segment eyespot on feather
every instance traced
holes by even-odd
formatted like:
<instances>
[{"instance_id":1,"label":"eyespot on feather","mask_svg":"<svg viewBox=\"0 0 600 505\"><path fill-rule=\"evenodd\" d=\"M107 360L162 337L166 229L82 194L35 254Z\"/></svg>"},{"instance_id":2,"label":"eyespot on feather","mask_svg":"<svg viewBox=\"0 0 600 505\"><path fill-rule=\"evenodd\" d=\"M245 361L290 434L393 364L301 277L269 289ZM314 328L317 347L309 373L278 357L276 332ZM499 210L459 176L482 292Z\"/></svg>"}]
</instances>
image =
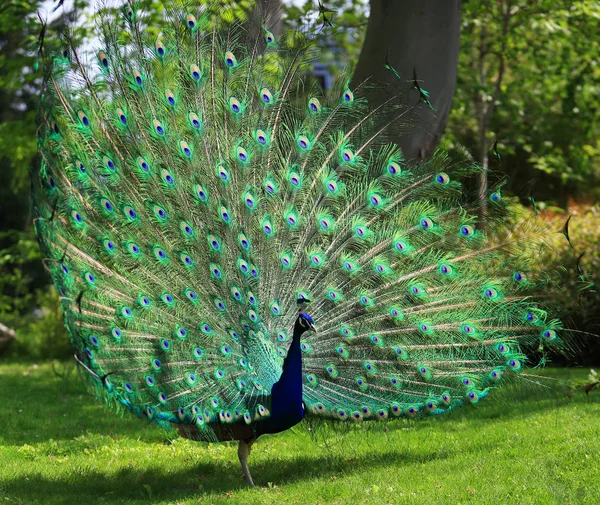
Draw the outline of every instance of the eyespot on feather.
<instances>
[{"instance_id":1,"label":"eyespot on feather","mask_svg":"<svg viewBox=\"0 0 600 505\"><path fill-rule=\"evenodd\" d=\"M185 141L182 140L179 142L179 146L181 154L186 158L191 159L193 154L192 147Z\"/></svg>"},{"instance_id":2,"label":"eyespot on feather","mask_svg":"<svg viewBox=\"0 0 600 505\"><path fill-rule=\"evenodd\" d=\"M201 77L202 77L202 73L199 67L195 64L191 64L189 68L189 72L192 79L197 82L200 81Z\"/></svg>"},{"instance_id":3,"label":"eyespot on feather","mask_svg":"<svg viewBox=\"0 0 600 505\"><path fill-rule=\"evenodd\" d=\"M199 117L196 113L190 112L188 115L188 119L190 123L190 124L194 129L199 130L201 126L201 121Z\"/></svg>"},{"instance_id":4,"label":"eyespot on feather","mask_svg":"<svg viewBox=\"0 0 600 505\"><path fill-rule=\"evenodd\" d=\"M176 105L176 101L174 93L170 90L168 88L165 92L165 98L167 102L167 104L173 107Z\"/></svg>"},{"instance_id":5,"label":"eyespot on feather","mask_svg":"<svg viewBox=\"0 0 600 505\"><path fill-rule=\"evenodd\" d=\"M237 59L234 54L230 51L226 51L225 56L224 54L224 59L226 66L230 68L234 68L238 66L238 62Z\"/></svg>"},{"instance_id":6,"label":"eyespot on feather","mask_svg":"<svg viewBox=\"0 0 600 505\"><path fill-rule=\"evenodd\" d=\"M162 41L158 40L156 40L154 48L156 56L158 56L162 60L165 56L167 52L165 47Z\"/></svg>"},{"instance_id":7,"label":"eyespot on feather","mask_svg":"<svg viewBox=\"0 0 600 505\"><path fill-rule=\"evenodd\" d=\"M447 185L450 181L450 180L449 176L445 173L443 172L439 172L435 177L435 181L439 184L443 185Z\"/></svg>"},{"instance_id":8,"label":"eyespot on feather","mask_svg":"<svg viewBox=\"0 0 600 505\"><path fill-rule=\"evenodd\" d=\"M392 161L388 163L386 168L387 172L388 173L393 176L396 176L401 174L401 168L399 164L395 162Z\"/></svg>"},{"instance_id":9,"label":"eyespot on feather","mask_svg":"<svg viewBox=\"0 0 600 505\"><path fill-rule=\"evenodd\" d=\"M243 109L241 102L236 98L232 96L229 100L229 106L231 111L236 115L241 113Z\"/></svg>"},{"instance_id":10,"label":"eyespot on feather","mask_svg":"<svg viewBox=\"0 0 600 505\"><path fill-rule=\"evenodd\" d=\"M262 102L266 105L271 105L273 102L273 96L271 92L268 88L264 87L259 91L259 95L260 97Z\"/></svg>"},{"instance_id":11,"label":"eyespot on feather","mask_svg":"<svg viewBox=\"0 0 600 505\"><path fill-rule=\"evenodd\" d=\"M198 24L196 20L195 16L194 16L190 14L186 16L186 24L187 28L191 30L192 33L196 31L198 28Z\"/></svg>"},{"instance_id":12,"label":"eyespot on feather","mask_svg":"<svg viewBox=\"0 0 600 505\"><path fill-rule=\"evenodd\" d=\"M81 125L86 128L89 128L90 124L89 119L85 112L83 111L79 111L78 113L78 117Z\"/></svg>"},{"instance_id":13,"label":"eyespot on feather","mask_svg":"<svg viewBox=\"0 0 600 505\"><path fill-rule=\"evenodd\" d=\"M237 160L243 164L247 164L250 160L250 156L248 151L244 148L242 146L238 146L235 151L235 157Z\"/></svg>"},{"instance_id":14,"label":"eyespot on feather","mask_svg":"<svg viewBox=\"0 0 600 505\"><path fill-rule=\"evenodd\" d=\"M116 114L119 121L122 125L127 125L127 117L124 111L120 108L119 107L116 111Z\"/></svg>"},{"instance_id":15,"label":"eyespot on feather","mask_svg":"<svg viewBox=\"0 0 600 505\"><path fill-rule=\"evenodd\" d=\"M346 88L342 95L342 101L346 103L350 103L354 101L354 95L352 91L348 88Z\"/></svg>"},{"instance_id":16,"label":"eyespot on feather","mask_svg":"<svg viewBox=\"0 0 600 505\"><path fill-rule=\"evenodd\" d=\"M107 70L109 66L109 62L107 54L103 51L99 51L98 54L98 58L100 65L103 70Z\"/></svg>"},{"instance_id":17,"label":"eyespot on feather","mask_svg":"<svg viewBox=\"0 0 600 505\"><path fill-rule=\"evenodd\" d=\"M136 85L140 87L144 84L144 81L142 75L138 70L134 70L133 73L133 79Z\"/></svg>"},{"instance_id":18,"label":"eyespot on feather","mask_svg":"<svg viewBox=\"0 0 600 505\"><path fill-rule=\"evenodd\" d=\"M317 113L321 111L322 107L319 100L318 99L313 97L308 102L308 107L309 111L313 113Z\"/></svg>"},{"instance_id":19,"label":"eyespot on feather","mask_svg":"<svg viewBox=\"0 0 600 505\"><path fill-rule=\"evenodd\" d=\"M271 46L275 44L276 40L274 34L270 31L268 29L264 28L264 33L265 41L267 44L267 46Z\"/></svg>"},{"instance_id":20,"label":"eyespot on feather","mask_svg":"<svg viewBox=\"0 0 600 505\"><path fill-rule=\"evenodd\" d=\"M345 163L351 163L354 159L354 154L351 149L345 148L340 151L340 157L342 162Z\"/></svg>"},{"instance_id":21,"label":"eyespot on feather","mask_svg":"<svg viewBox=\"0 0 600 505\"><path fill-rule=\"evenodd\" d=\"M297 144L300 148L302 151L306 151L310 149L311 147L311 142L309 138L305 135L298 135L296 139Z\"/></svg>"},{"instance_id":22,"label":"eyespot on feather","mask_svg":"<svg viewBox=\"0 0 600 505\"><path fill-rule=\"evenodd\" d=\"M165 129L160 121L156 119L153 119L153 123L152 121L154 131L158 136L163 137L165 134Z\"/></svg>"}]
</instances>

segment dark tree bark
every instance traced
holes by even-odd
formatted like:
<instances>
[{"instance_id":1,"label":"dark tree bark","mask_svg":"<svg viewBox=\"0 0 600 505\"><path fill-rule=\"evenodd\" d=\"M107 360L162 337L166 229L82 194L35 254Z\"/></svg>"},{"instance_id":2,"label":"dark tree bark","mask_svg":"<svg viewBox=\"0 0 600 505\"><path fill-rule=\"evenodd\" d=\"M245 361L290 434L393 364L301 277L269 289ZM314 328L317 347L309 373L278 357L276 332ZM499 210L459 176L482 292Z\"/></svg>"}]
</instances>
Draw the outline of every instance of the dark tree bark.
<instances>
[{"instance_id":1,"label":"dark tree bark","mask_svg":"<svg viewBox=\"0 0 600 505\"><path fill-rule=\"evenodd\" d=\"M450 110L456 82L461 20L461 0L370 0L370 13L365 40L353 78L354 86L368 78L376 82L398 83L398 78L388 70L382 70L386 61L397 70L407 90L411 85L414 67L421 86L430 93L430 101L437 112L433 113L425 104L420 105L416 114L417 127L397 141L407 159L424 159L430 156L437 146L443 133ZM370 105L380 103L389 95L387 90L380 88L373 88L366 91ZM419 91L413 90L408 95L409 104L419 101Z\"/></svg>"}]
</instances>

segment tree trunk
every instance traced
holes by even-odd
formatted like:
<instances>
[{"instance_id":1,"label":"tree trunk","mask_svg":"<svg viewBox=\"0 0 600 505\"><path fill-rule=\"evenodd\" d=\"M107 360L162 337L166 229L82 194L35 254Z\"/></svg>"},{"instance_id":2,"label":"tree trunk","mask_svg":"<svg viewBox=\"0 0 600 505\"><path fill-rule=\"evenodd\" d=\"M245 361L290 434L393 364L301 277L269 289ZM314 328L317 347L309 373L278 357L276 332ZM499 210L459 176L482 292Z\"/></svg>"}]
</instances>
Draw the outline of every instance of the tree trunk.
<instances>
[{"instance_id":1,"label":"tree trunk","mask_svg":"<svg viewBox=\"0 0 600 505\"><path fill-rule=\"evenodd\" d=\"M15 339L16 335L15 331L11 329L0 323L0 355L2 355L8 348L11 342Z\"/></svg>"},{"instance_id":2,"label":"tree trunk","mask_svg":"<svg viewBox=\"0 0 600 505\"><path fill-rule=\"evenodd\" d=\"M435 115L426 105L420 105L415 117L417 125L397 141L407 159L424 159L430 156L437 146L443 133L450 110L456 83L461 21L461 0L370 0L370 12L365 40L352 81L354 86L368 78L376 82L398 83L398 78L388 70L383 70L386 61L398 71L406 89L412 86L413 70L415 68L420 85L430 93L430 100L436 111ZM388 95L389 91L379 88L366 89L366 96L372 106L381 103ZM411 90L408 94L408 104L418 103L419 91Z\"/></svg>"}]
</instances>

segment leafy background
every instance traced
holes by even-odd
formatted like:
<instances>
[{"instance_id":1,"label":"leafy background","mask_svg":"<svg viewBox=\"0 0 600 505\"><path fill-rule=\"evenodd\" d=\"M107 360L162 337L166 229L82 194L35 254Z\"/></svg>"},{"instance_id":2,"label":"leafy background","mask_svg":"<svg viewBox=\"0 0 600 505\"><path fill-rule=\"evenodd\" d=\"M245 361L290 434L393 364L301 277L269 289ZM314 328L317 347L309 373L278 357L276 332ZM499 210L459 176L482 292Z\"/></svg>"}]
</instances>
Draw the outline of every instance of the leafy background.
<instances>
[{"instance_id":1,"label":"leafy background","mask_svg":"<svg viewBox=\"0 0 600 505\"><path fill-rule=\"evenodd\" d=\"M577 265L589 283L600 282L600 107L600 3L593 0L464 0L462 4L462 28L457 87L442 145L452 152L466 153L494 170L493 178L508 178L503 192L517 203L514 219L526 219L535 200L535 207L558 231L549 239L555 249L543 262L548 270L563 268L568 272L563 288L546 295L563 300L571 324L583 331L600 333L600 294L592 287L582 294ZM48 13L53 2L6 0L0 6L0 324L17 332L11 346L4 346L0 336L0 353L22 359L59 358L69 356L69 345L62 324L58 298L45 273L31 222L28 170L36 164L36 106L41 76L35 72L36 46L40 25L36 12ZM364 0L333 0L325 4L337 14L331 15L335 29L324 39L321 65L332 78L343 68L357 61L365 34L370 5ZM73 7L78 9L76 37L91 38L94 20L83 0L74 0L51 16L52 29L75 18ZM284 23L292 28L318 18L315 1L285 3ZM591 339L584 344L585 350L572 357L574 364L591 364L600 362L600 339ZM244 19L249 0L243 3L230 0L224 3L230 18ZM572 248L559 232L569 215ZM489 153L495 141L502 158L498 164ZM160 17L161 2L153 0L153 15Z\"/></svg>"}]
</instances>

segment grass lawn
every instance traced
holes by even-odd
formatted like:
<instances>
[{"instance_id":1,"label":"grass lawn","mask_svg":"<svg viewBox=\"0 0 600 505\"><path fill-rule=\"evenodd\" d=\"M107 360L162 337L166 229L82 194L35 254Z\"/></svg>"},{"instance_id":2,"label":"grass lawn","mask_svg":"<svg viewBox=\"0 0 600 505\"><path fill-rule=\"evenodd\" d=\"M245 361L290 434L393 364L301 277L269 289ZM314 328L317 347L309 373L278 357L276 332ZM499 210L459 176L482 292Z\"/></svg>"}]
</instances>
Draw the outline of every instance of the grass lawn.
<instances>
[{"instance_id":1,"label":"grass lawn","mask_svg":"<svg viewBox=\"0 0 600 505\"><path fill-rule=\"evenodd\" d=\"M257 488L248 488L242 480L235 444L200 444L181 439L145 421L128 416L123 418L107 410L87 394L74 373L68 381L55 375L50 364L0 364L0 505L157 504L337 504L470 503L493 504L600 504L600 392L592 392L588 398L580 391L571 396L543 393L525 398L509 391L483 399L478 406L459 409L448 414L419 421L400 420L387 425L387 432L380 423L364 423L343 434L324 428L310 433L305 422L287 433L260 438L250 458L250 466ZM585 379L588 370L549 370L551 376Z\"/></svg>"}]
</instances>

